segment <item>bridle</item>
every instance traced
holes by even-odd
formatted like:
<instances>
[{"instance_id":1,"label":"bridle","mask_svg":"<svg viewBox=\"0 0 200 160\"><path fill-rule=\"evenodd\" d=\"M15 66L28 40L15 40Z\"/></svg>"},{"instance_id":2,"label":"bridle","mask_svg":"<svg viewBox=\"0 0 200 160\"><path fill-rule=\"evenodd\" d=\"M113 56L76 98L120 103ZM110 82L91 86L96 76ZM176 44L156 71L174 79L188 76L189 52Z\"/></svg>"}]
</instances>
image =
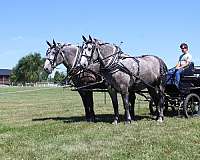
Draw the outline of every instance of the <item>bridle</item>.
<instances>
[{"instance_id":1,"label":"bridle","mask_svg":"<svg viewBox=\"0 0 200 160\"><path fill-rule=\"evenodd\" d=\"M52 69L56 68L56 63L55 65L57 58L60 53L63 58L64 61L64 57L62 53L61 52L61 48L56 47L58 46L53 46L53 47L48 49L47 52L46 56L49 56L47 55L51 53L51 48L52 50L53 48L57 51L53 54L55 54L53 59L49 58L46 58L47 61L48 59L50 63L52 68L54 68ZM48 51L49 49L50 51Z\"/></svg>"},{"instance_id":2,"label":"bridle","mask_svg":"<svg viewBox=\"0 0 200 160\"><path fill-rule=\"evenodd\" d=\"M95 63L96 63L96 62L98 58L95 60L92 59L95 51L97 48L97 47L96 43L92 42L93 41L90 41L86 42L86 43L82 45L82 49L81 58L84 57L86 58L88 63L90 64L88 65ZM88 55L84 54L84 45L89 45L87 44L92 44L91 55Z\"/></svg>"}]
</instances>

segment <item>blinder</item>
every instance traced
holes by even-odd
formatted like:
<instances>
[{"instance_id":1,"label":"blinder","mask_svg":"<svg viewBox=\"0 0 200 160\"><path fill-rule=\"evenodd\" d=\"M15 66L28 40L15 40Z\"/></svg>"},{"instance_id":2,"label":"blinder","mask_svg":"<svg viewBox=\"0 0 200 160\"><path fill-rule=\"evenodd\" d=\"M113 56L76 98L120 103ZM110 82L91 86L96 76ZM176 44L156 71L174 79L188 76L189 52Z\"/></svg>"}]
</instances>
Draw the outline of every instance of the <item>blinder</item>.
<instances>
[{"instance_id":1,"label":"blinder","mask_svg":"<svg viewBox=\"0 0 200 160\"><path fill-rule=\"evenodd\" d=\"M93 58L95 50L97 50L97 47L95 43L93 42L87 42L84 44L88 45L89 43L92 44L92 49L91 47L92 52L91 50L91 55L82 54L84 53L83 50L84 52L84 47L81 55L81 57L85 57L87 60L89 65L95 63L97 63L95 62L99 60L98 59L99 55L97 58L97 59L94 60ZM88 49L90 49L89 47Z\"/></svg>"},{"instance_id":2,"label":"blinder","mask_svg":"<svg viewBox=\"0 0 200 160\"><path fill-rule=\"evenodd\" d=\"M62 49L61 47L63 47L59 45L60 47L55 46L53 47L55 50L54 56L53 59L49 58L47 58L45 59L49 60L50 63L52 68L56 68L56 60L59 54L61 54L61 55L63 58L64 59L63 55L62 54L61 48ZM51 51L52 47L51 49L50 47L47 51L46 56L49 56L47 55L51 53Z\"/></svg>"}]
</instances>

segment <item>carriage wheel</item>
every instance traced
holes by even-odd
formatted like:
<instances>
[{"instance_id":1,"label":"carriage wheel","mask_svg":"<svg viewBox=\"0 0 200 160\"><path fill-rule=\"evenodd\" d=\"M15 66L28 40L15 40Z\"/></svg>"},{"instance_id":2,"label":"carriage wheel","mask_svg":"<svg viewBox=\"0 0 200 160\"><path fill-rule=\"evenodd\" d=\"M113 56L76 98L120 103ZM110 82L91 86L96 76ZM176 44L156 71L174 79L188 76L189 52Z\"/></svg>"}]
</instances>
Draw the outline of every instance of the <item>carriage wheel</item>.
<instances>
[{"instance_id":1,"label":"carriage wheel","mask_svg":"<svg viewBox=\"0 0 200 160\"><path fill-rule=\"evenodd\" d=\"M157 111L156 112L157 109L152 99L149 101L149 106L150 114L152 115L156 115Z\"/></svg>"},{"instance_id":2,"label":"carriage wheel","mask_svg":"<svg viewBox=\"0 0 200 160\"><path fill-rule=\"evenodd\" d=\"M193 93L192 93L188 95L187 94L185 101L184 99L184 103L183 107L185 116L187 118L195 116L200 115L200 98L197 94Z\"/></svg>"}]
</instances>

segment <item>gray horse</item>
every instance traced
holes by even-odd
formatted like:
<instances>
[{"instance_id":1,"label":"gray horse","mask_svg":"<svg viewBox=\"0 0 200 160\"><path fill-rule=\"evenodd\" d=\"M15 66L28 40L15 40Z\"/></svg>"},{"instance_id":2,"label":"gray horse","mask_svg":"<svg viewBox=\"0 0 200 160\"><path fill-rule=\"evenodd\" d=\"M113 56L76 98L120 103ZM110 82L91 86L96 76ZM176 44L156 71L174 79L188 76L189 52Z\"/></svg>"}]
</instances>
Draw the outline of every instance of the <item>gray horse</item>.
<instances>
[{"instance_id":1,"label":"gray horse","mask_svg":"<svg viewBox=\"0 0 200 160\"><path fill-rule=\"evenodd\" d=\"M71 78L75 86L78 87L97 82L101 81L102 76L98 75L100 74L94 74L99 72L99 64L92 65L89 72L83 72L77 71L80 61L82 49L82 47L69 44L62 44L58 43L58 45L53 39L53 44L52 44L47 41L47 43L49 47L46 53L46 60L44 65L44 69L48 74L52 73L53 69L60 64L64 64L68 71L68 74L71 74ZM79 93L82 99L85 110L86 120L89 121L95 121L95 114L93 108L93 92L90 90L78 90ZM108 89L114 108L118 108L117 94L113 88L109 87L106 83L102 83L98 84L98 82L97 85L93 85L92 88L108 88ZM114 122L115 124L118 120L118 110L115 111L116 114L114 118Z\"/></svg>"},{"instance_id":2,"label":"gray horse","mask_svg":"<svg viewBox=\"0 0 200 160\"><path fill-rule=\"evenodd\" d=\"M167 69L166 64L159 58L155 56L150 55L146 55L139 57L132 57L128 55L123 53L120 48L112 44L100 42L99 40L93 39L89 36L88 41L83 35L83 39L85 43L83 47L83 52L82 57L80 62L82 66L87 67L96 62L100 63L100 69L101 73L112 87L116 89L116 91L121 94L125 111L126 122L129 123L131 122L130 107L129 103L130 101L130 94L134 95L147 87L149 93L157 107L157 120L161 123L164 119L163 111L164 103L164 94L166 77Z\"/></svg>"}]
</instances>

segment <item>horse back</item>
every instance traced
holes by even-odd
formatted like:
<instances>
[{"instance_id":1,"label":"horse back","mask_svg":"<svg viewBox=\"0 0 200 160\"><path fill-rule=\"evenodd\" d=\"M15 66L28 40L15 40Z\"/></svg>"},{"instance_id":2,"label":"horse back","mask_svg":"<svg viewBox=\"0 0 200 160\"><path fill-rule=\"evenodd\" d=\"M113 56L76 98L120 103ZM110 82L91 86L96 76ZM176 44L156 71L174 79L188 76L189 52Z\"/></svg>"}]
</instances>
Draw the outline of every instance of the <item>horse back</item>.
<instances>
[{"instance_id":1,"label":"horse back","mask_svg":"<svg viewBox=\"0 0 200 160\"><path fill-rule=\"evenodd\" d=\"M137 58L139 62L140 73L139 73L141 77L145 80L150 81L154 82L152 81L157 80L163 79L161 80L163 81L167 72L167 67L163 60L160 58L156 56L152 55L142 55L144 56L137 57Z\"/></svg>"}]
</instances>

